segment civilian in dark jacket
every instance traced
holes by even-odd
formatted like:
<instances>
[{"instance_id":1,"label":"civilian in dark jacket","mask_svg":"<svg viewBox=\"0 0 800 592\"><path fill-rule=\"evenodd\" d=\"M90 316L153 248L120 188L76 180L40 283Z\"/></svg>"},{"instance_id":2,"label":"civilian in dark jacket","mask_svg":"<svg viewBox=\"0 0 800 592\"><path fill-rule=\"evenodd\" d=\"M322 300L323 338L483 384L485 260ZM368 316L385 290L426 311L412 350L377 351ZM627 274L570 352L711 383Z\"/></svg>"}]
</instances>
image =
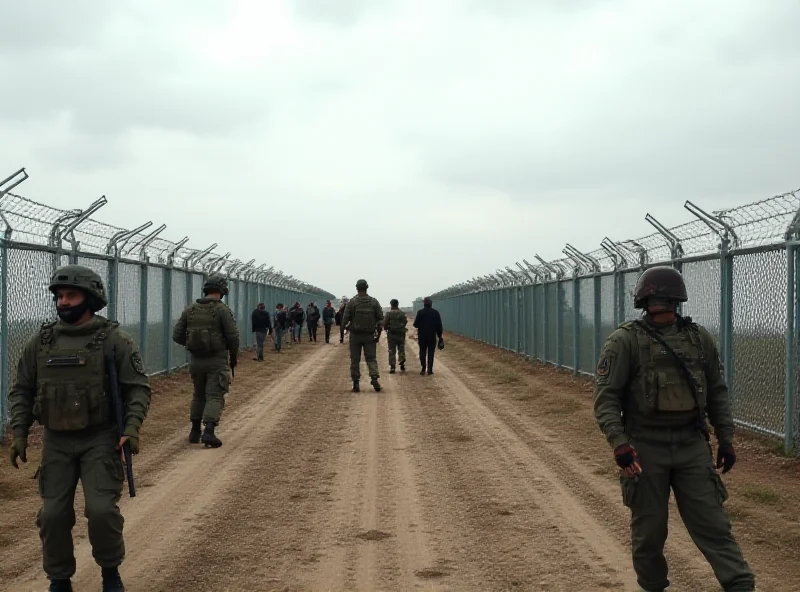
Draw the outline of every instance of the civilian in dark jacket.
<instances>
[{"instance_id":1,"label":"civilian in dark jacket","mask_svg":"<svg viewBox=\"0 0 800 592\"><path fill-rule=\"evenodd\" d=\"M269 313L266 311L264 303L259 303L257 307L252 313L251 320L252 330L255 334L256 342L256 348L257 356L254 360L259 361L263 361L264 346L264 342L267 334L272 332L272 326Z\"/></svg>"},{"instance_id":2,"label":"civilian in dark jacket","mask_svg":"<svg viewBox=\"0 0 800 592\"><path fill-rule=\"evenodd\" d=\"M289 316L292 328L292 342L301 343L301 333L305 316L304 310L299 302L296 302L290 311Z\"/></svg>"},{"instance_id":3,"label":"civilian in dark jacket","mask_svg":"<svg viewBox=\"0 0 800 592\"><path fill-rule=\"evenodd\" d=\"M276 352L280 352L282 347L282 338L287 330L288 320L288 315L282 303L278 303L274 315L274 330L273 335Z\"/></svg>"},{"instance_id":4,"label":"civilian in dark jacket","mask_svg":"<svg viewBox=\"0 0 800 592\"><path fill-rule=\"evenodd\" d=\"M325 343L330 343L330 337L332 326L335 320L336 312L332 305L331 301L327 300L325 306L322 311L322 318L325 330Z\"/></svg>"},{"instance_id":5,"label":"civilian in dark jacket","mask_svg":"<svg viewBox=\"0 0 800 592\"><path fill-rule=\"evenodd\" d=\"M413 325L417 330L419 349L419 356L422 368L420 374L425 375L427 370L427 375L432 375L435 351L438 337L438 345L440 349L444 347L443 334L443 328L440 313L436 310L432 308L432 303L431 299L426 297L423 301L423 308L417 312Z\"/></svg>"},{"instance_id":6,"label":"civilian in dark jacket","mask_svg":"<svg viewBox=\"0 0 800 592\"><path fill-rule=\"evenodd\" d=\"M306 320L309 336L309 341L316 342L317 329L320 318L320 313L319 309L314 302L311 302L306 310Z\"/></svg>"}]
</instances>

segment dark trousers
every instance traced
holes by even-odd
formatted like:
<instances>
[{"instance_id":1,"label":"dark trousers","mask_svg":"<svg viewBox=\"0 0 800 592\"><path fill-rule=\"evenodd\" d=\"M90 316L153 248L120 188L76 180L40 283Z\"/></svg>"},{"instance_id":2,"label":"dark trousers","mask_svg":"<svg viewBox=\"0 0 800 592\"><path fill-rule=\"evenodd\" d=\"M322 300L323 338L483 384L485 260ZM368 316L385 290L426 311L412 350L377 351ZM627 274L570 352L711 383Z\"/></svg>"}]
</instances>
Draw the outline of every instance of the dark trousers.
<instances>
[{"instance_id":1,"label":"dark trousers","mask_svg":"<svg viewBox=\"0 0 800 592\"><path fill-rule=\"evenodd\" d=\"M307 322L307 325L309 337L310 342L312 340L316 342L317 331L318 327L318 323L316 322Z\"/></svg>"},{"instance_id":2,"label":"dark trousers","mask_svg":"<svg viewBox=\"0 0 800 592\"><path fill-rule=\"evenodd\" d=\"M325 342L329 344L331 332L332 326L329 322L324 324L325 334Z\"/></svg>"},{"instance_id":3,"label":"dark trousers","mask_svg":"<svg viewBox=\"0 0 800 592\"><path fill-rule=\"evenodd\" d=\"M344 338L345 329L345 325L341 323L340 328L340 342L343 342Z\"/></svg>"},{"instance_id":4,"label":"dark trousers","mask_svg":"<svg viewBox=\"0 0 800 592\"><path fill-rule=\"evenodd\" d=\"M434 358L437 342L435 338L433 339L426 340L420 339L419 342L419 357L422 369L427 369L428 373L433 371Z\"/></svg>"}]
</instances>

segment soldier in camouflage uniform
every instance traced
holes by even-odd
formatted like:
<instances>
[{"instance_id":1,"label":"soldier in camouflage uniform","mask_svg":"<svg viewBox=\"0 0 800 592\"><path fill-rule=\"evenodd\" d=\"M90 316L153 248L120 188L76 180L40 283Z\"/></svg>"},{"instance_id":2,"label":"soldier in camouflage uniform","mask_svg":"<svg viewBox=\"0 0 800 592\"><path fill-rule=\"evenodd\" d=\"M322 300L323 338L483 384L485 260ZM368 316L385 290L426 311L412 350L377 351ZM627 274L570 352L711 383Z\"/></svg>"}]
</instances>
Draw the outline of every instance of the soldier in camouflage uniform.
<instances>
[{"instance_id":1,"label":"soldier in camouflage uniform","mask_svg":"<svg viewBox=\"0 0 800 592\"><path fill-rule=\"evenodd\" d=\"M405 342L407 330L408 318L406 314L399 309L399 303L397 299L392 299L390 302L391 310L385 314L384 325L386 330L389 355L390 374L395 374L396 357L399 357L400 370L404 372L406 359L405 352Z\"/></svg>"},{"instance_id":2,"label":"soldier in camouflage uniform","mask_svg":"<svg viewBox=\"0 0 800 592\"><path fill-rule=\"evenodd\" d=\"M353 392L359 392L360 370L360 363L362 348L367 363L372 385L375 391L380 391L381 387L378 381L379 375L376 351L383 320L383 311L378 301L367 294L368 285L366 280L361 279L356 283L357 295L348 302L343 315L342 324L349 332L350 356L350 369L353 382Z\"/></svg>"},{"instance_id":3,"label":"soldier in camouflage uniform","mask_svg":"<svg viewBox=\"0 0 800 592\"><path fill-rule=\"evenodd\" d=\"M647 270L639 278L635 291L634 306L646 310L643 319L624 323L610 335L603 348L596 371L594 410L600 427L614 451L615 460L619 466L623 502L631 511L632 560L639 584L645 592L661 592L669 585L667 564L663 551L667 536L669 495L672 489L682 519L693 540L713 568L716 577L726 592L750 592L755 590L754 576L732 534L731 522L723 505L728 496L726 487L717 470L727 473L737 461L733 446L734 427L728 392L716 343L706 329L677 314L678 303L688 301L682 274L671 267L658 266ZM715 464L712 453L706 418L711 422L718 444Z\"/></svg>"},{"instance_id":4,"label":"soldier in camouflage uniform","mask_svg":"<svg viewBox=\"0 0 800 592\"><path fill-rule=\"evenodd\" d=\"M223 444L215 433L225 402L224 396L228 393L238 359L240 336L232 311L221 299L229 293L227 279L219 274L213 274L204 282L203 291L205 296L186 308L173 329L173 341L185 347L191 354L190 371L194 386L193 396L190 408L190 420L192 425L189 437L190 443L202 442L205 447L218 447ZM205 426L201 436L201 421Z\"/></svg>"},{"instance_id":5,"label":"soldier in camouflage uniform","mask_svg":"<svg viewBox=\"0 0 800 592\"><path fill-rule=\"evenodd\" d=\"M38 473L38 491L42 501L37 520L43 551L43 568L50 580L50 592L68 592L72 590L70 581L76 570L71 531L75 523L74 498L78 481L82 482L89 538L95 560L101 568L103 592L124 592L118 568L124 559L123 520L118 505L125 475L119 451L127 440L134 455L139 452L139 431L149 409L151 392L140 353L132 338L119 329L119 324L96 314L107 305L106 291L99 275L84 266L68 265L54 271L49 288L53 292L59 321L43 324L38 333L27 342L19 362L15 381L9 393L10 423L14 434L9 456L12 464L17 469L17 458L26 463L27 438L33 421L38 421L44 428L42 458ZM119 438L119 429L111 410L106 362L114 359L125 407L124 438Z\"/></svg>"}]
</instances>

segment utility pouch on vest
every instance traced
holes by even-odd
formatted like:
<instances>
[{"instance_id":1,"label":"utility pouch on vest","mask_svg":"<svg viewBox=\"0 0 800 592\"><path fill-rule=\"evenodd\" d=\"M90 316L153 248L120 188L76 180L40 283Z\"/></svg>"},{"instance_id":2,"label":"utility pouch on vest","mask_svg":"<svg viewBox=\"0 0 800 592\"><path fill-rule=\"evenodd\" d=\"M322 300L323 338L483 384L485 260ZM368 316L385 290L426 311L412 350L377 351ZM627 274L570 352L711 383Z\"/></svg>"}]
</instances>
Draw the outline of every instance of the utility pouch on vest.
<instances>
[{"instance_id":1,"label":"utility pouch on vest","mask_svg":"<svg viewBox=\"0 0 800 592\"><path fill-rule=\"evenodd\" d=\"M41 351L36 400L34 406L34 414L40 424L49 429L61 431L76 431L108 422L110 414L108 401L105 394L105 373L102 364L102 339L98 339L95 348L70 352L58 352Z\"/></svg>"},{"instance_id":2,"label":"utility pouch on vest","mask_svg":"<svg viewBox=\"0 0 800 592\"><path fill-rule=\"evenodd\" d=\"M187 321L186 350L195 355L204 356L220 352L226 349L224 345L216 312L213 307L205 305L196 305L190 309Z\"/></svg>"},{"instance_id":3,"label":"utility pouch on vest","mask_svg":"<svg viewBox=\"0 0 800 592\"><path fill-rule=\"evenodd\" d=\"M697 408L697 427L704 434L707 440L709 437L705 411L705 397L700 394L703 387L684 359L676 353L674 349L666 342L660 334L649 327L642 321L638 320L634 323L653 339L660 344L663 349L672 356L685 378L691 390L693 398ZM679 385L672 383L666 373L658 372L656 375L659 389L668 392L672 389L677 388Z\"/></svg>"},{"instance_id":4,"label":"utility pouch on vest","mask_svg":"<svg viewBox=\"0 0 800 592\"><path fill-rule=\"evenodd\" d=\"M354 306L353 316L350 327L351 331L369 333L374 332L376 326L375 313L371 303L367 302L357 302Z\"/></svg>"}]
</instances>

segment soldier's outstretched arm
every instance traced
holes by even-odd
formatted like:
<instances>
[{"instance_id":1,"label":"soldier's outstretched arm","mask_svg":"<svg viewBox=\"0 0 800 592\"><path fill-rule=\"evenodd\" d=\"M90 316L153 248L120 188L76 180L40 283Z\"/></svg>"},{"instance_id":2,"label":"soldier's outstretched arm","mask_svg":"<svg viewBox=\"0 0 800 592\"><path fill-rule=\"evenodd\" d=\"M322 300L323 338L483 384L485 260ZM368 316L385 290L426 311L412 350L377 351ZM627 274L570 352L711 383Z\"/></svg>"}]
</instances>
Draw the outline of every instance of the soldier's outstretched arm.
<instances>
[{"instance_id":1,"label":"soldier's outstretched arm","mask_svg":"<svg viewBox=\"0 0 800 592\"><path fill-rule=\"evenodd\" d=\"M240 334L233 314L229 307L224 306L222 316L223 329L229 353L234 356L238 355L240 344Z\"/></svg>"},{"instance_id":2,"label":"soldier's outstretched arm","mask_svg":"<svg viewBox=\"0 0 800 592\"><path fill-rule=\"evenodd\" d=\"M734 435L734 427L728 387L725 381L722 363L717 345L713 337L701 326L700 333L707 360L706 370L707 390L707 400L706 409L709 421L713 427L719 444L732 444Z\"/></svg>"},{"instance_id":3,"label":"soldier's outstretched arm","mask_svg":"<svg viewBox=\"0 0 800 592\"><path fill-rule=\"evenodd\" d=\"M594 394L594 413L600 429L613 449L627 441L621 416L631 371L631 346L624 329L618 329L609 336L604 345L597 365Z\"/></svg>"},{"instance_id":4,"label":"soldier's outstretched arm","mask_svg":"<svg viewBox=\"0 0 800 592\"><path fill-rule=\"evenodd\" d=\"M137 437L142 424L147 415L151 399L151 390L145 367L137 345L131 336L124 332L118 330L115 334L113 345L115 346L117 372L121 393L125 402L125 435Z\"/></svg>"},{"instance_id":5,"label":"soldier's outstretched arm","mask_svg":"<svg viewBox=\"0 0 800 592\"><path fill-rule=\"evenodd\" d=\"M382 326L384 321L384 313L382 308L378 300L373 298L373 305L375 309L375 315L376 323L380 326Z\"/></svg>"},{"instance_id":6,"label":"soldier's outstretched arm","mask_svg":"<svg viewBox=\"0 0 800 592\"><path fill-rule=\"evenodd\" d=\"M347 304L343 313L341 322L343 326L347 327L348 324L352 321L353 311L353 300L349 300Z\"/></svg>"},{"instance_id":7,"label":"soldier's outstretched arm","mask_svg":"<svg viewBox=\"0 0 800 592\"><path fill-rule=\"evenodd\" d=\"M186 335L188 314L185 308L173 329L172 338L174 342L182 346L186 346Z\"/></svg>"},{"instance_id":8,"label":"soldier's outstretched arm","mask_svg":"<svg viewBox=\"0 0 800 592\"><path fill-rule=\"evenodd\" d=\"M38 335L28 341L18 362L16 378L8 394L10 427L15 438L27 438L33 419L32 413L36 391L37 371L37 355Z\"/></svg>"}]
</instances>

